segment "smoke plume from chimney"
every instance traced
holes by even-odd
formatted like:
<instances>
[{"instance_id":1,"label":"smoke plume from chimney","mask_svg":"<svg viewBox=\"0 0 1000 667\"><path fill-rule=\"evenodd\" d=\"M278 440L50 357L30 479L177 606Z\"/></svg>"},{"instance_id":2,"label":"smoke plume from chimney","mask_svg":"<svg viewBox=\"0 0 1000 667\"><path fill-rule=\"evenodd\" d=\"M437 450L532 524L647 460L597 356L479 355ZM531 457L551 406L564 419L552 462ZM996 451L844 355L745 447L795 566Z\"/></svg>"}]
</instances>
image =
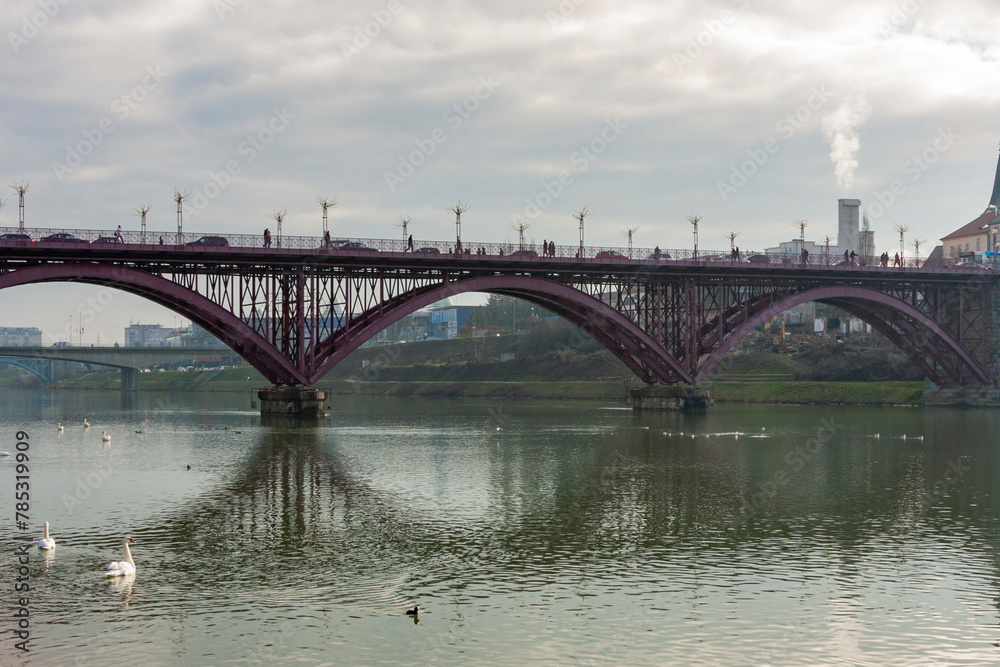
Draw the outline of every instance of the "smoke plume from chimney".
<instances>
[{"instance_id":1,"label":"smoke plume from chimney","mask_svg":"<svg viewBox=\"0 0 1000 667\"><path fill-rule=\"evenodd\" d=\"M863 96L851 96L834 111L822 119L822 126L824 135L831 145L830 157L834 164L838 183L841 187L848 188L853 186L855 170L858 166L857 154L860 148L860 139L857 129L866 122L871 111L871 106Z\"/></svg>"}]
</instances>

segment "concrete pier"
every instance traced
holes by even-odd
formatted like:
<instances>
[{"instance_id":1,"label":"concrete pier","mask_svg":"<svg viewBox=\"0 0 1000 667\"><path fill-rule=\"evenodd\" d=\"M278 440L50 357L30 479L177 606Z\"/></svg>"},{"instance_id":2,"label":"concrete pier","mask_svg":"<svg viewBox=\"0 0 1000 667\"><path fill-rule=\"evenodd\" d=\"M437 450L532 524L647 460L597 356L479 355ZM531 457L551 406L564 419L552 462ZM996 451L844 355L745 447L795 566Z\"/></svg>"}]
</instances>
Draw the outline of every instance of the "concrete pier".
<instances>
[{"instance_id":1,"label":"concrete pier","mask_svg":"<svg viewBox=\"0 0 1000 667\"><path fill-rule=\"evenodd\" d=\"M996 408L1000 407L1000 387L990 387L979 385L962 385L944 386L927 383L923 392L924 404L928 406L949 407L975 407Z\"/></svg>"},{"instance_id":2,"label":"concrete pier","mask_svg":"<svg viewBox=\"0 0 1000 667\"><path fill-rule=\"evenodd\" d=\"M652 385L631 390L633 411L680 411L705 410L712 402L710 388L693 385Z\"/></svg>"},{"instance_id":3,"label":"concrete pier","mask_svg":"<svg viewBox=\"0 0 1000 667\"><path fill-rule=\"evenodd\" d=\"M275 415L307 419L321 418L325 416L325 410L326 392L313 387L303 386L278 386L270 388L261 389L257 392L262 416Z\"/></svg>"}]
</instances>

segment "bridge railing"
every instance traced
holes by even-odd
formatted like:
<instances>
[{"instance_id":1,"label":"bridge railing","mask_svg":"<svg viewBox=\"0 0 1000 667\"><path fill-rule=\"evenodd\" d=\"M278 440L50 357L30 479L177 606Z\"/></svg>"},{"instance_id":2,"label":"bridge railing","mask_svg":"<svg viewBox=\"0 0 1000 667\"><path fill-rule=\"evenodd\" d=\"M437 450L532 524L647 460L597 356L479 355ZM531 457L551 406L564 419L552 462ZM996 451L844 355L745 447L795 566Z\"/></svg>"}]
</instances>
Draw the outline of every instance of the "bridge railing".
<instances>
[{"instance_id":1,"label":"bridge railing","mask_svg":"<svg viewBox=\"0 0 1000 667\"><path fill-rule=\"evenodd\" d=\"M202 232L178 232L123 230L119 235L116 230L87 230L64 228L27 228L0 228L0 246L27 246L72 248L120 246L124 248L154 246L165 251L223 251L227 248L289 253L367 255L378 253L412 253L417 256L449 256L468 259L475 258L503 259L507 261L580 260L604 263L628 263L671 264L777 266L792 268L827 267L849 270L919 269L926 267L926 260L909 257L895 264L892 256L884 266L879 257L845 256L825 250L804 257L800 254L742 250L738 255L732 251L712 250L671 249L607 246L552 245L534 242L462 243L460 249L454 241L413 240L412 246L402 239L373 239L332 235L328 242L317 236L293 236L272 234L268 246L263 234L242 234ZM979 264L966 260L947 258L936 263L933 268L969 272L998 271L998 262Z\"/></svg>"}]
</instances>

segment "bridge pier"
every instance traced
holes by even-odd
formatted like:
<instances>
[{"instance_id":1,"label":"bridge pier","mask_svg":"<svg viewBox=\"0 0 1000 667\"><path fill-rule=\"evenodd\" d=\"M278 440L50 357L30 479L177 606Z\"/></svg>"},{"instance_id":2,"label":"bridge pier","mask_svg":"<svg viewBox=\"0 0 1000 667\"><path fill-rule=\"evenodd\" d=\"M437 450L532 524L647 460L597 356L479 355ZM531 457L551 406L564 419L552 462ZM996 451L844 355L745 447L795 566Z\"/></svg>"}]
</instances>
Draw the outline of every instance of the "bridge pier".
<instances>
[{"instance_id":1,"label":"bridge pier","mask_svg":"<svg viewBox=\"0 0 1000 667\"><path fill-rule=\"evenodd\" d=\"M125 367L120 367L120 386L122 392L138 392L138 386L139 372L137 368Z\"/></svg>"},{"instance_id":2,"label":"bridge pier","mask_svg":"<svg viewBox=\"0 0 1000 667\"><path fill-rule=\"evenodd\" d=\"M280 385L273 387L258 390L258 395L262 417L273 416L289 417L301 419L322 419L325 415L326 392L313 387L298 385Z\"/></svg>"},{"instance_id":3,"label":"bridge pier","mask_svg":"<svg viewBox=\"0 0 1000 667\"><path fill-rule=\"evenodd\" d=\"M693 385L648 385L644 387L633 389L631 393L633 410L637 412L642 411L681 411L704 410L712 403L710 388Z\"/></svg>"}]
</instances>

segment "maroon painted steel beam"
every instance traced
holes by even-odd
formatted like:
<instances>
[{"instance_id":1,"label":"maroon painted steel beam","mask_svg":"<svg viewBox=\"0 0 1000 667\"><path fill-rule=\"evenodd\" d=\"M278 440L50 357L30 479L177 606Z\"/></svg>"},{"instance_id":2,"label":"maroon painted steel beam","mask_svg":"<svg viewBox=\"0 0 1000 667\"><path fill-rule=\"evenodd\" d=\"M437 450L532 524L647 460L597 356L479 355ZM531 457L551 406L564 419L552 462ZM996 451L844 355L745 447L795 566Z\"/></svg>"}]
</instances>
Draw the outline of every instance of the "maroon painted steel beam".
<instances>
[{"instance_id":1,"label":"maroon painted steel beam","mask_svg":"<svg viewBox=\"0 0 1000 667\"><path fill-rule=\"evenodd\" d=\"M52 282L74 282L106 286L146 298L190 319L217 337L275 384L306 384L306 378L264 338L233 314L196 292L162 277L131 268L94 263L35 265L0 274L0 289L23 285Z\"/></svg>"}]
</instances>

